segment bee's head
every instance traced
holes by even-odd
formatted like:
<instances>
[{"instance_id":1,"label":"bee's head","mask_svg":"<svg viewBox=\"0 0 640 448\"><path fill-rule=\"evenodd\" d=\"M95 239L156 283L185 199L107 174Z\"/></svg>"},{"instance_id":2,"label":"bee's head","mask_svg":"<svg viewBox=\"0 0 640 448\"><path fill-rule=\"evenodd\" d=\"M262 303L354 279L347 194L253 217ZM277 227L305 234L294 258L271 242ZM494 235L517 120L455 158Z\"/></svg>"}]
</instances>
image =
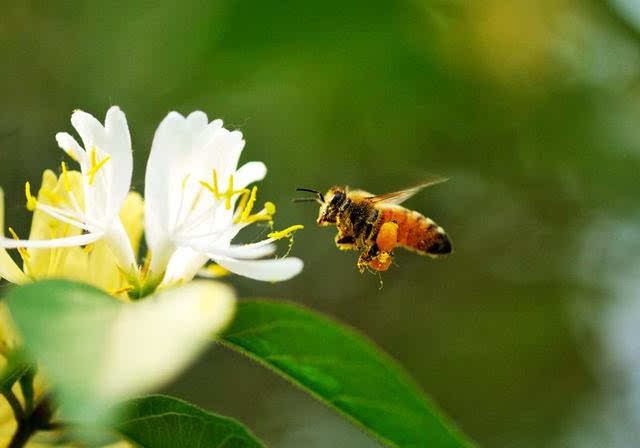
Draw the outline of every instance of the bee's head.
<instances>
[{"instance_id":1,"label":"bee's head","mask_svg":"<svg viewBox=\"0 0 640 448\"><path fill-rule=\"evenodd\" d=\"M324 196L324 200L320 208L317 223L321 226L328 226L336 223L336 219L340 208L346 199L347 195L345 189L341 187L332 187Z\"/></svg>"},{"instance_id":2,"label":"bee's head","mask_svg":"<svg viewBox=\"0 0 640 448\"><path fill-rule=\"evenodd\" d=\"M313 193L318 197L312 198L305 198L295 199L296 202L316 202L320 204L320 208L317 223L321 226L327 226L336 223L336 218L340 207L346 199L347 194L344 188L340 187L333 187L323 195L320 191L304 188L298 188L297 191L304 191Z\"/></svg>"}]
</instances>

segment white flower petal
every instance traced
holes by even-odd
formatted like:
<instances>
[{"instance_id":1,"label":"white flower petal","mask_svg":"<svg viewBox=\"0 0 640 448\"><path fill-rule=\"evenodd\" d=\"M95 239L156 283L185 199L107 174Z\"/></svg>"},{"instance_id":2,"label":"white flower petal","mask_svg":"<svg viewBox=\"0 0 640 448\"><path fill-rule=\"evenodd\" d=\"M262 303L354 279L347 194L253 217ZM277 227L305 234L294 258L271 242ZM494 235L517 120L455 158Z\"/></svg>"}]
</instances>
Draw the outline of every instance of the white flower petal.
<instances>
[{"instance_id":1,"label":"white flower petal","mask_svg":"<svg viewBox=\"0 0 640 448\"><path fill-rule=\"evenodd\" d=\"M245 164L240 167L237 171L235 177L235 181L238 188L244 188L253 183L262 180L266 175L267 169L264 163L256 161L252 161Z\"/></svg>"},{"instance_id":2,"label":"white flower petal","mask_svg":"<svg viewBox=\"0 0 640 448\"><path fill-rule=\"evenodd\" d=\"M230 322L235 310L235 295L229 286L211 281L195 281L180 287L167 290L144 300L123 306L121 313L116 319L110 335L104 361L104 378L102 382L102 394L111 399L116 399L153 390L167 383L197 357L214 335L218 333Z\"/></svg>"},{"instance_id":3,"label":"white flower petal","mask_svg":"<svg viewBox=\"0 0 640 448\"><path fill-rule=\"evenodd\" d=\"M133 164L133 160L130 134L125 114L116 106L112 106L107 112L105 123L105 128L106 137L105 146L101 148L104 152L110 155L111 159L108 163L112 164L110 168L112 172L111 197L112 207L119 212L129 191L132 176Z\"/></svg>"},{"instance_id":4,"label":"white flower petal","mask_svg":"<svg viewBox=\"0 0 640 448\"><path fill-rule=\"evenodd\" d=\"M256 244L238 245L232 245L227 248L211 249L208 253L218 256L242 259L253 259L262 258L273 254L276 249L276 245L271 243L267 244L255 243Z\"/></svg>"},{"instance_id":5,"label":"white flower petal","mask_svg":"<svg viewBox=\"0 0 640 448\"><path fill-rule=\"evenodd\" d=\"M105 141L105 133L103 125L94 117L92 115L81 110L77 110L73 112L71 119L72 124L82 139L84 148L89 152L94 147L103 148Z\"/></svg>"},{"instance_id":6,"label":"white flower petal","mask_svg":"<svg viewBox=\"0 0 640 448\"><path fill-rule=\"evenodd\" d=\"M214 261L226 269L236 274L257 280L274 282L287 280L295 276L300 273L303 267L303 261L297 258L291 257L268 260L242 260L225 257L217 257L213 254L211 254Z\"/></svg>"},{"instance_id":7,"label":"white flower petal","mask_svg":"<svg viewBox=\"0 0 640 448\"><path fill-rule=\"evenodd\" d=\"M163 284L169 284L180 281L187 282L193 279L198 272L206 263L209 259L209 257L188 247L179 247L173 254L170 259L166 268Z\"/></svg>"},{"instance_id":8,"label":"white flower petal","mask_svg":"<svg viewBox=\"0 0 640 448\"><path fill-rule=\"evenodd\" d=\"M208 118L205 112L199 111L194 111L187 116L186 120L192 132L199 132L203 130L208 124Z\"/></svg>"},{"instance_id":9,"label":"white flower petal","mask_svg":"<svg viewBox=\"0 0 640 448\"><path fill-rule=\"evenodd\" d=\"M56 134L56 140L60 148L62 149L73 158L77 159L81 166L86 163L86 153L83 148L81 148L77 141L69 134L65 132L60 132Z\"/></svg>"},{"instance_id":10,"label":"white flower petal","mask_svg":"<svg viewBox=\"0 0 640 448\"><path fill-rule=\"evenodd\" d=\"M19 240L4 238L0 241L0 246L8 249L23 248L44 248L80 246L90 244L105 236L103 233L94 232L70 237L44 240Z\"/></svg>"},{"instance_id":11,"label":"white flower petal","mask_svg":"<svg viewBox=\"0 0 640 448\"><path fill-rule=\"evenodd\" d=\"M175 166L180 152L185 150L186 137L180 126L185 118L175 112L171 112L163 120L157 128L153 141L150 155L147 163L145 181L145 235L148 245L152 252L158 255L166 250L163 246L168 244L170 237L169 231L170 221L168 200L171 186L168 181L171 177L171 168Z\"/></svg>"}]
</instances>

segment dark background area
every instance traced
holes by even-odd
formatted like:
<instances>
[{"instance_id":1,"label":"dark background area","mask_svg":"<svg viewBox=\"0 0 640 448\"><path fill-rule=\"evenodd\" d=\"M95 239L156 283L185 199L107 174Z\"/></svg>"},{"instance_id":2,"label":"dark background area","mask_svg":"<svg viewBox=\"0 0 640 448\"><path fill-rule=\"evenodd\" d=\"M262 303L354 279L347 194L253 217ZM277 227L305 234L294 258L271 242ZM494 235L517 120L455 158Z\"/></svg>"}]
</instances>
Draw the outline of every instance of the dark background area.
<instances>
[{"instance_id":1,"label":"dark background area","mask_svg":"<svg viewBox=\"0 0 640 448\"><path fill-rule=\"evenodd\" d=\"M243 297L279 297L314 308L357 327L402 363L431 397L482 446L516 447L563 446L632 446L640 430L640 326L640 214L638 206L640 167L640 8L634 0L333 1L320 2L1 2L0 33L0 181L7 197L6 221L25 235L29 223L22 190L25 179L37 185L42 171L65 159L53 139L56 131L71 131L71 110L81 108L102 119L109 105L117 104L126 112L135 148L134 189L143 193L144 169L155 127L170 109L186 114L198 108L244 133L247 144L242 161L263 160L270 170L259 192L278 205L277 228L300 222L307 228L296 234L293 254L306 260L305 271L293 281L268 285L235 277L228 278ZM378 446L356 428L264 368L215 346L168 390L213 411L237 417L274 447ZM400 252L380 291L378 277L355 271L356 253L340 253L333 245L334 230L315 228L316 206L290 203L299 185L323 190L340 183L380 193L408 187L435 173L452 179L418 195L405 204L428 215L449 231L455 246L455 255L436 261ZM250 241L261 231L254 228L243 237Z\"/></svg>"}]
</instances>

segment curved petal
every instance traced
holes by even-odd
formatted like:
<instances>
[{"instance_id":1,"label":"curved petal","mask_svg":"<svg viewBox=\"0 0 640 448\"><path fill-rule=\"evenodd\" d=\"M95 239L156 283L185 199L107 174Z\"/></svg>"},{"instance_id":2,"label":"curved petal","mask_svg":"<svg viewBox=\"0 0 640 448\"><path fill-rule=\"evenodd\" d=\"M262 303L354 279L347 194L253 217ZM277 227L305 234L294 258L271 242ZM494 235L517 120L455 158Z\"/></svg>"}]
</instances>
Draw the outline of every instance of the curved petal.
<instances>
[{"instance_id":1,"label":"curved petal","mask_svg":"<svg viewBox=\"0 0 640 448\"><path fill-rule=\"evenodd\" d=\"M256 259L265 257L273 254L276 249L276 245L271 243L265 244L255 243L257 244L237 245L233 245L227 248L213 249L211 250L210 255L214 254L218 256L241 259Z\"/></svg>"},{"instance_id":2,"label":"curved petal","mask_svg":"<svg viewBox=\"0 0 640 448\"><path fill-rule=\"evenodd\" d=\"M166 290L145 300L122 306L121 310L114 323L107 344L107 351L104 355L104 377L101 383L102 394L114 400L135 393L142 393L156 388L166 383L187 366L204 349L211 338L225 328L235 313L235 295L232 289L224 284L212 281L195 281L173 289Z\"/></svg>"},{"instance_id":3,"label":"curved petal","mask_svg":"<svg viewBox=\"0 0 640 448\"><path fill-rule=\"evenodd\" d=\"M5 249L0 249L0 279L5 279L10 282L16 284L21 284L28 283L30 280L19 267L7 252Z\"/></svg>"},{"instance_id":4,"label":"curved petal","mask_svg":"<svg viewBox=\"0 0 640 448\"><path fill-rule=\"evenodd\" d=\"M65 132L60 132L56 134L56 140L60 148L64 150L71 157L77 160L81 167L84 167L86 160L86 153L82 147L78 143L71 135Z\"/></svg>"},{"instance_id":5,"label":"curved petal","mask_svg":"<svg viewBox=\"0 0 640 448\"><path fill-rule=\"evenodd\" d=\"M89 151L94 147L103 148L105 141L105 131L103 126L95 117L88 113L81 110L75 110L72 115L71 120L72 124L82 139L84 148Z\"/></svg>"},{"instance_id":6,"label":"curved petal","mask_svg":"<svg viewBox=\"0 0 640 448\"><path fill-rule=\"evenodd\" d=\"M162 246L166 245L170 237L169 232L170 208L167 203L171 188L167 180L171 178L171 168L174 164L181 150L185 150L187 139L182 127L185 118L176 112L170 112L162 121L156 130L146 168L145 183L145 238L151 251L157 253Z\"/></svg>"},{"instance_id":7,"label":"curved petal","mask_svg":"<svg viewBox=\"0 0 640 448\"><path fill-rule=\"evenodd\" d=\"M187 115L186 120L192 132L199 132L208 125L208 118L205 112L199 111L195 111Z\"/></svg>"},{"instance_id":8,"label":"curved petal","mask_svg":"<svg viewBox=\"0 0 640 448\"><path fill-rule=\"evenodd\" d=\"M257 161L253 161L243 164L237 171L235 177L236 183L239 188L244 188L253 183L262 180L266 176L267 170L266 165L262 162Z\"/></svg>"},{"instance_id":9,"label":"curved petal","mask_svg":"<svg viewBox=\"0 0 640 448\"><path fill-rule=\"evenodd\" d=\"M104 131L106 135L105 142L105 146L100 149L111 156L112 169L111 196L111 205L117 213L120 209L125 200L130 188L133 168L133 160L130 134L125 114L117 106L113 106L107 112L105 123Z\"/></svg>"},{"instance_id":10,"label":"curved petal","mask_svg":"<svg viewBox=\"0 0 640 448\"><path fill-rule=\"evenodd\" d=\"M98 240L105 235L102 233L94 232L70 237L41 240L20 240L4 238L0 241L0 246L8 249L23 248L40 248L67 247L80 246L90 244Z\"/></svg>"},{"instance_id":11,"label":"curved petal","mask_svg":"<svg viewBox=\"0 0 640 448\"><path fill-rule=\"evenodd\" d=\"M262 281L269 281L274 282L287 280L295 276L300 273L303 267L303 261L294 257L289 257L280 259L264 260L242 260L225 257L220 257L212 256L211 258L222 267L236 274L249 278Z\"/></svg>"},{"instance_id":12,"label":"curved petal","mask_svg":"<svg viewBox=\"0 0 640 448\"><path fill-rule=\"evenodd\" d=\"M4 249L0 249L0 279L4 278L5 279L12 283L19 284L27 283L29 279ZM3 236L4 222L4 193L2 188L0 188L0 236Z\"/></svg>"},{"instance_id":13,"label":"curved petal","mask_svg":"<svg viewBox=\"0 0 640 448\"><path fill-rule=\"evenodd\" d=\"M164 276L163 285L165 285L180 281L186 282L191 280L206 263L210 259L207 256L188 247L180 247L172 255L166 267L166 272Z\"/></svg>"}]
</instances>

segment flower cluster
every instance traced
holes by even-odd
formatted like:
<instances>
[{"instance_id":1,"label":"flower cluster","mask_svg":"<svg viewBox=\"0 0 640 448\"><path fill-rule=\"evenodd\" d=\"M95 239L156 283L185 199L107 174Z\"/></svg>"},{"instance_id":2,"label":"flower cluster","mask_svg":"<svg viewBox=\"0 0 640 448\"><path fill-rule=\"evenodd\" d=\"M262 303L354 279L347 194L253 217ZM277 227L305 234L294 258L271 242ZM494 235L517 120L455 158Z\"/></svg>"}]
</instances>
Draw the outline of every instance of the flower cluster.
<instances>
[{"instance_id":1,"label":"flower cluster","mask_svg":"<svg viewBox=\"0 0 640 448\"><path fill-rule=\"evenodd\" d=\"M68 169L66 161L61 163L59 174L46 169L38 192L34 195L30 182L25 183L26 206L33 214L29 239L20 239L11 226L4 232L4 194L0 188L0 278L18 285L49 278L63 278L90 284L124 301L116 316L111 316L111 329L105 337L105 350L95 362L105 366L105 376L96 380L92 392L105 406L123 398L159 387L178 373L231 321L235 311L235 295L231 288L213 281L190 281L197 275L211 277L230 272L262 281L282 281L297 275L303 267L302 260L293 257L265 258L275 253L275 240L289 237L303 226L297 225L275 232L272 225L276 207L271 201L257 207L257 187L250 185L265 178L266 168L262 162L249 162L237 167L245 142L241 133L225 129L221 120L209 121L204 112L194 112L185 117L173 111L161 122L155 134L147 167L144 196L130 191L133 163L131 140L125 114L117 107L110 107L103 124L82 110L73 112L71 121L83 144L67 133L56 134L57 143L80 169ZM17 383L10 394L17 397L10 408L9 399L0 401L0 444L6 446L16 430L19 413L15 410L25 402ZM5 305L0 302L0 369L5 367L19 340ZM265 240L249 244L232 244L240 230L254 223L266 223L271 230ZM34 380L35 398L41 397L45 390L39 373ZM148 252L140 266L138 254L144 231ZM6 250L15 248L23 262L20 268ZM86 349L79 335L78 349ZM132 301L149 295L149 300Z\"/></svg>"},{"instance_id":2,"label":"flower cluster","mask_svg":"<svg viewBox=\"0 0 640 448\"><path fill-rule=\"evenodd\" d=\"M79 167L79 171L70 171L64 161L61 165L59 177L46 170L39 193L34 197L29 181L25 186L27 208L35 213L29 239L19 239L12 229L0 242L0 276L16 284L45 277L61 276L81 279L113 292L127 291L133 299L149 294L157 288L189 281L199 273L206 275L228 271L257 280L282 281L297 275L302 270L302 260L292 257L261 259L274 253L276 240L288 236L303 226L292 226L282 231L272 231L264 241L241 245L231 243L241 229L256 222L271 223L276 207L269 201L261 208L256 207L257 187L250 185L266 177L266 166L261 162L250 162L238 167L239 159L245 144L242 133L225 129L221 120L209 121L205 113L197 111L185 117L175 112L169 113L159 126L155 134L146 170L144 198L144 230L149 252L142 267L138 265L137 254L142 226L142 198L130 190L133 162L130 136L125 114L115 105L108 110L104 125L88 113L79 110L72 113L71 121L82 141L82 145L69 133L57 133L57 143ZM25 269L19 269L3 249L18 248ZM86 272L92 272L105 278L97 280ZM75 263L75 268L66 268L64 263ZM211 259L216 264L204 269Z\"/></svg>"}]
</instances>

